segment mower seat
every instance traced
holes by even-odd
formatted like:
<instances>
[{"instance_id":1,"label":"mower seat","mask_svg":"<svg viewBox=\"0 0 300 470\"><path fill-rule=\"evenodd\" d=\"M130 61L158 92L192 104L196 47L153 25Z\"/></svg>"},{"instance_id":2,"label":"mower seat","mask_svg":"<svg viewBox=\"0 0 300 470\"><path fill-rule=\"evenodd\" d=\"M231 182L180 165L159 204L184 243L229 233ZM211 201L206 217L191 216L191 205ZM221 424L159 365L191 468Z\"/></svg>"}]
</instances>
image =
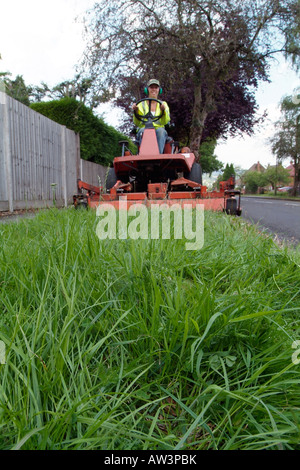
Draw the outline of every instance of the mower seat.
<instances>
[{"instance_id":1,"label":"mower seat","mask_svg":"<svg viewBox=\"0 0 300 470\"><path fill-rule=\"evenodd\" d=\"M166 141L164 149L164 154L171 154L176 153L176 150L178 150L178 146L179 146L178 142L174 141L174 139L170 136L168 136L166 140Z\"/></svg>"}]
</instances>

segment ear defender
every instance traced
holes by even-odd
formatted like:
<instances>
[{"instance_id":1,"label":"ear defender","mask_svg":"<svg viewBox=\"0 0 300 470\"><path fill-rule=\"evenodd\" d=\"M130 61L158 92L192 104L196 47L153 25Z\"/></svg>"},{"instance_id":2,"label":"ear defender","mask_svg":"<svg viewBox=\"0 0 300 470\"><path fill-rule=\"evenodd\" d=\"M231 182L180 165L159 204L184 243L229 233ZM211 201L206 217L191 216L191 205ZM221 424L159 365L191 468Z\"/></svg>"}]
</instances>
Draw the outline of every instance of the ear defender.
<instances>
[{"instance_id":1,"label":"ear defender","mask_svg":"<svg viewBox=\"0 0 300 470\"><path fill-rule=\"evenodd\" d=\"M148 90L148 89L146 86L144 89L144 93L145 93L147 97L149 93ZM161 95L163 91L161 87L159 89L159 95Z\"/></svg>"}]
</instances>

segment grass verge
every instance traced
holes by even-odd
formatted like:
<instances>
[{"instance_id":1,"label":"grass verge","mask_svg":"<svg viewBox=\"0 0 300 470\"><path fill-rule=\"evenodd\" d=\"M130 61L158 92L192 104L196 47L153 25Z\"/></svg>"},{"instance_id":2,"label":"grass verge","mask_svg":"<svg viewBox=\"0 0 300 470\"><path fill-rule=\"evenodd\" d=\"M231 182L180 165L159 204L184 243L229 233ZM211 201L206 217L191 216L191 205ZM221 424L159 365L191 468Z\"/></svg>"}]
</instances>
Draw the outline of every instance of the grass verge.
<instances>
[{"instance_id":1,"label":"grass verge","mask_svg":"<svg viewBox=\"0 0 300 470\"><path fill-rule=\"evenodd\" d=\"M205 212L205 244L200 251L185 251L184 240L98 240L95 212L53 209L39 214L33 219L0 226L0 339L5 346L5 363L0 364L0 449L27 449L172 450L299 449L300 397L298 357L294 342L300 339L299 323L300 301L300 252L276 246L271 238L260 235L254 227L219 213Z\"/></svg>"}]
</instances>

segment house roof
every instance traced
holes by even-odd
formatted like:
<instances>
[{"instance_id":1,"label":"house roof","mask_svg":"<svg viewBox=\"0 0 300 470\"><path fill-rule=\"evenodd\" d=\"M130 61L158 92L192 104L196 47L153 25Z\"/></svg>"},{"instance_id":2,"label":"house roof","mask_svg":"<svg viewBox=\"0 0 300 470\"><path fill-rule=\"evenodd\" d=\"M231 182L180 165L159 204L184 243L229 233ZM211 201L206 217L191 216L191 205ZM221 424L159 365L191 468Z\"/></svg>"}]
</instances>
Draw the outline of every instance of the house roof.
<instances>
[{"instance_id":1,"label":"house roof","mask_svg":"<svg viewBox=\"0 0 300 470\"><path fill-rule=\"evenodd\" d=\"M265 171L265 167L262 165L261 165L259 161L258 162L254 164L250 167L248 171L255 171L260 172L260 173Z\"/></svg>"}]
</instances>

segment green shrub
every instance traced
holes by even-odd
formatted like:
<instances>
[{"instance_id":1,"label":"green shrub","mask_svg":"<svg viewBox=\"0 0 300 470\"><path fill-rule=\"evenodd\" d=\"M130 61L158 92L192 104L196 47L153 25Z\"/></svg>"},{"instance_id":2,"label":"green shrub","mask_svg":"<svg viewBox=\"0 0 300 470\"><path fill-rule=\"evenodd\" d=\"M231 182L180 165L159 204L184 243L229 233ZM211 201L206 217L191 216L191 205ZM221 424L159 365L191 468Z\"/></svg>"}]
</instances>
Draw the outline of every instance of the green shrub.
<instances>
[{"instance_id":1,"label":"green shrub","mask_svg":"<svg viewBox=\"0 0 300 470\"><path fill-rule=\"evenodd\" d=\"M43 102L31 104L32 109L46 116L52 120L80 134L80 146L81 158L101 164L108 165L112 162L113 158L120 155L120 150L119 141L129 139L111 126L107 125L104 121L93 114L92 110L87 107L83 104L72 98L67 97L60 100L56 100L48 102ZM134 153L135 149L134 144L130 142L130 148Z\"/></svg>"}]
</instances>

